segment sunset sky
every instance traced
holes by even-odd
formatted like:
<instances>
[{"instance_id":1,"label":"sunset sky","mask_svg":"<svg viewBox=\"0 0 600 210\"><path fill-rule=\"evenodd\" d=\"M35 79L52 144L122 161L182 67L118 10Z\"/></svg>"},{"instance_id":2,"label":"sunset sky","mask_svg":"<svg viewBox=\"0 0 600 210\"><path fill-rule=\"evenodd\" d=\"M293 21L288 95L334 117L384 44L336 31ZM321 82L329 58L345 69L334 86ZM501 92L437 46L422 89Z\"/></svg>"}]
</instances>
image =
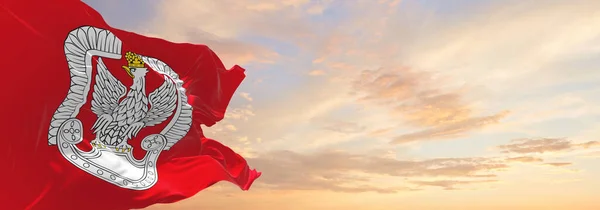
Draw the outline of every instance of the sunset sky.
<instances>
[{"instance_id":1,"label":"sunset sky","mask_svg":"<svg viewBox=\"0 0 600 210\"><path fill-rule=\"evenodd\" d=\"M204 129L207 136L228 145L248 159L249 165L264 173L249 191L242 191L229 183L220 183L182 202L151 206L149 210L266 210L600 210L600 111L600 0L235 0L84 0L98 10L111 26L176 42L206 44L219 55L227 67L238 64L246 68L247 77L232 100L225 119L215 126Z\"/></svg>"}]
</instances>

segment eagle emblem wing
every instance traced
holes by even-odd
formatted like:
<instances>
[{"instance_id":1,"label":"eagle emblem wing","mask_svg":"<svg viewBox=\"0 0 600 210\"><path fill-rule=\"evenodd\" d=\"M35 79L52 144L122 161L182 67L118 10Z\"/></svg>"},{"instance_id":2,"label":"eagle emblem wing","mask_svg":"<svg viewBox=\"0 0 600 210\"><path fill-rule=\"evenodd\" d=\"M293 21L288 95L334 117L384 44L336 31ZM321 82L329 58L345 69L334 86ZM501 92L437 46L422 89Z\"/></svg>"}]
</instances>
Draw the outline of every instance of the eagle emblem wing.
<instances>
[{"instance_id":1,"label":"eagle emblem wing","mask_svg":"<svg viewBox=\"0 0 600 210\"><path fill-rule=\"evenodd\" d=\"M171 116L176 107L177 103L177 91L174 82L170 80L168 76L164 75L165 80L162 85L155 90L149 94L149 98L150 108L147 113L145 117L142 121L145 126L153 126L161 123Z\"/></svg>"},{"instance_id":2,"label":"eagle emblem wing","mask_svg":"<svg viewBox=\"0 0 600 210\"><path fill-rule=\"evenodd\" d=\"M100 130L104 127L108 125L112 119L110 117L118 105L119 100L126 94L126 87L110 73L100 57L97 64L97 72L95 80L94 90L92 94L93 98L91 102L91 107L92 111L98 116L98 118L93 127L95 133Z\"/></svg>"},{"instance_id":3,"label":"eagle emblem wing","mask_svg":"<svg viewBox=\"0 0 600 210\"><path fill-rule=\"evenodd\" d=\"M177 100L178 105L175 109L175 112L172 119L162 133L167 139L167 143L165 150L169 149L186 135L189 130L190 130L192 122L192 113L193 109L187 102L187 96L185 93L185 89L181 88L183 83L179 78L178 74L165 63L162 61L152 57L142 56L142 58L146 64L156 71L170 78L170 81L174 83L176 93L171 95L173 97ZM153 118L148 117L149 120Z\"/></svg>"}]
</instances>

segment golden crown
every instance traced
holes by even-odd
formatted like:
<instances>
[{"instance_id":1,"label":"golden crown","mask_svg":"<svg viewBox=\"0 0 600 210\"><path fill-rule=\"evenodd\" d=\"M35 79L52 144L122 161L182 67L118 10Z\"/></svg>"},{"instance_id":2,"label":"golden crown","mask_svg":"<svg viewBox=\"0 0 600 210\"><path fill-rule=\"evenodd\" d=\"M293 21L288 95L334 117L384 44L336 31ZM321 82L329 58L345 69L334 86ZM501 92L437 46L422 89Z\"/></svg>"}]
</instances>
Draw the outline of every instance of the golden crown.
<instances>
[{"instance_id":1,"label":"golden crown","mask_svg":"<svg viewBox=\"0 0 600 210\"><path fill-rule=\"evenodd\" d=\"M127 61L128 61L128 67L133 68L143 68L144 66L144 62L140 56L132 52L127 52L125 56Z\"/></svg>"}]
</instances>

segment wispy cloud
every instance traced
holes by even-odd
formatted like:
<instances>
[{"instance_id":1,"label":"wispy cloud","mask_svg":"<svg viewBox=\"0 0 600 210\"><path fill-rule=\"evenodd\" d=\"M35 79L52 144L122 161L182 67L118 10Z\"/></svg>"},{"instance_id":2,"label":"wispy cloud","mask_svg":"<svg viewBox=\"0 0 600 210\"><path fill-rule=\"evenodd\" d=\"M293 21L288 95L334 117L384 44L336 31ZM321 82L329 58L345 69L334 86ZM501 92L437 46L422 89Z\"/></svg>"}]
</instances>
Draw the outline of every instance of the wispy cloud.
<instances>
[{"instance_id":1,"label":"wispy cloud","mask_svg":"<svg viewBox=\"0 0 600 210\"><path fill-rule=\"evenodd\" d=\"M566 162L554 162L552 163L545 163L545 165L553 166L558 167L567 166L572 165L572 163Z\"/></svg>"},{"instance_id":2,"label":"wispy cloud","mask_svg":"<svg viewBox=\"0 0 600 210\"><path fill-rule=\"evenodd\" d=\"M569 140L562 138L544 138L540 139L520 139L512 140L510 144L500 145L497 147L504 153L515 153L519 154L540 153L552 152L569 151L574 149L578 149L582 148L586 149L592 146L600 145L596 141L592 141L579 144L573 142Z\"/></svg>"},{"instance_id":3,"label":"wispy cloud","mask_svg":"<svg viewBox=\"0 0 600 210\"><path fill-rule=\"evenodd\" d=\"M359 133L364 131L366 126L362 126L357 123L353 122L333 122L329 123L326 123L328 124L322 128L324 129L342 133Z\"/></svg>"},{"instance_id":4,"label":"wispy cloud","mask_svg":"<svg viewBox=\"0 0 600 210\"><path fill-rule=\"evenodd\" d=\"M412 183L416 184L420 186L431 186L440 187L444 189L445 190L457 190L456 186L459 185L466 185L482 183L486 183L497 182L497 180L483 180L467 181L447 180L442 180L438 181L413 181Z\"/></svg>"},{"instance_id":5,"label":"wispy cloud","mask_svg":"<svg viewBox=\"0 0 600 210\"><path fill-rule=\"evenodd\" d=\"M423 140L430 140L443 139L455 137L459 137L467 133L467 132L482 128L482 127L499 123L499 120L505 117L509 112L502 112L495 115L490 116L470 118L465 120L443 126L439 126L415 132L401 135L393 139L391 143L403 143L416 141Z\"/></svg>"},{"instance_id":6,"label":"wispy cloud","mask_svg":"<svg viewBox=\"0 0 600 210\"><path fill-rule=\"evenodd\" d=\"M245 92L241 92L237 94L241 95L240 96L248 101L253 101L253 98L249 96L250 94Z\"/></svg>"},{"instance_id":7,"label":"wispy cloud","mask_svg":"<svg viewBox=\"0 0 600 210\"><path fill-rule=\"evenodd\" d=\"M518 157L514 157L505 159L509 162L521 162L526 163L537 162L541 162L545 161L541 158L526 156L522 156Z\"/></svg>"},{"instance_id":8,"label":"wispy cloud","mask_svg":"<svg viewBox=\"0 0 600 210\"><path fill-rule=\"evenodd\" d=\"M418 189L413 184L424 185L429 182L417 180L421 178L434 178L438 177L455 178L466 178L470 180L460 182L456 181L447 183L446 189L449 185L474 184L480 182L479 178L491 178L496 177L494 171L509 168L506 164L499 160L488 158L444 158L408 161L365 155L352 154L345 152L325 151L312 154L302 154L290 151L274 151L249 160L265 173L262 182L274 189L285 190L326 190L356 192L362 191L389 192ZM374 181L370 176L382 176L417 179L411 182L397 182L398 188L392 187L388 184L372 185L367 184ZM434 182L427 185L432 186Z\"/></svg>"}]
</instances>

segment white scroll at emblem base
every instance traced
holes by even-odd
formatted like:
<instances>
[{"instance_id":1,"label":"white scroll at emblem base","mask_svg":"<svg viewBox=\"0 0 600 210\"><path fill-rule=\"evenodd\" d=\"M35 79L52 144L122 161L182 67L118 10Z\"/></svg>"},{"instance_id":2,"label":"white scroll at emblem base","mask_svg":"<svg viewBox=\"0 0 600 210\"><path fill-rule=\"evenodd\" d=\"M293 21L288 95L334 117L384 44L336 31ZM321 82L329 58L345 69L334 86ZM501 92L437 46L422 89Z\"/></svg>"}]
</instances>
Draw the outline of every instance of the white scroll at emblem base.
<instances>
[{"instance_id":1,"label":"white scroll at emblem base","mask_svg":"<svg viewBox=\"0 0 600 210\"><path fill-rule=\"evenodd\" d=\"M168 150L188 132L191 126L192 119L192 108L187 102L185 91L182 87L183 83L172 69L163 62L155 58L141 56L145 63L155 71L163 75L166 82L172 82L175 88L177 105L173 112L171 119L161 132L143 137L140 147L146 152L145 156L139 160L134 157L131 150L124 152L115 152L114 148L104 146L94 147L88 152L80 150L76 145L83 142L83 133L92 132L91 128L85 128L78 118L79 110L83 105L89 102L87 98L92 85L92 57L112 59L121 59L122 55L121 50L122 44L120 40L108 30L87 26L83 26L70 32L65 41L65 54L71 76L71 85L67 95L54 114L49 127L48 140L49 145L56 145L64 158L77 167L86 172L103 180L123 188L138 190L150 189L158 180L158 174L156 166L156 161L163 150Z\"/></svg>"},{"instance_id":2,"label":"white scroll at emblem base","mask_svg":"<svg viewBox=\"0 0 600 210\"><path fill-rule=\"evenodd\" d=\"M143 139L141 143L147 142L151 139L161 141L160 147L152 148L146 154L142 160L136 160L131 153L115 153L107 149L100 149L93 147L91 151L87 152L81 151L76 145L83 140L82 132L84 127L78 119L69 119L62 124L59 131L58 142L60 152L68 161L82 169L104 180L125 188L136 189L146 189L154 185L157 180L156 162L159 156L160 151L164 149L166 141L164 136L160 134L150 135Z\"/></svg>"}]
</instances>

